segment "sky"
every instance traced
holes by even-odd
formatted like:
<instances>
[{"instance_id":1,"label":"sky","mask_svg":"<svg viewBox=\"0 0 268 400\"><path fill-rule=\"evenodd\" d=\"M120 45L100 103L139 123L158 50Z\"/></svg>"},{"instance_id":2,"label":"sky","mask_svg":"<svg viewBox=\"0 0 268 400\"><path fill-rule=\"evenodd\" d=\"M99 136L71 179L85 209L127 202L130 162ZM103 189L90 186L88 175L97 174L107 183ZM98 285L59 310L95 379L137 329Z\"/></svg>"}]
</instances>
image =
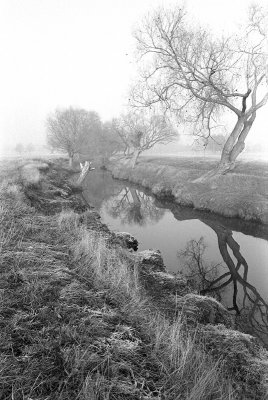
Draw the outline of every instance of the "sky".
<instances>
[{"instance_id":1,"label":"sky","mask_svg":"<svg viewBox=\"0 0 268 400\"><path fill-rule=\"evenodd\" d=\"M48 114L59 108L73 106L97 111L103 120L119 116L127 104L128 98L128 90L136 75L137 67L134 55L135 43L132 33L135 27L146 13L159 5L180 4L178 1L146 0L0 0L0 46L1 52L0 75L0 150L20 142L24 143L43 144L46 140L45 121ZM198 23L204 24L219 33L223 30L231 32L244 17L250 0L185 0L189 12ZM266 141L268 146L268 125L266 115L268 111L268 105L260 113L249 137L252 142ZM258 3L268 7L268 0L259 0Z\"/></svg>"}]
</instances>

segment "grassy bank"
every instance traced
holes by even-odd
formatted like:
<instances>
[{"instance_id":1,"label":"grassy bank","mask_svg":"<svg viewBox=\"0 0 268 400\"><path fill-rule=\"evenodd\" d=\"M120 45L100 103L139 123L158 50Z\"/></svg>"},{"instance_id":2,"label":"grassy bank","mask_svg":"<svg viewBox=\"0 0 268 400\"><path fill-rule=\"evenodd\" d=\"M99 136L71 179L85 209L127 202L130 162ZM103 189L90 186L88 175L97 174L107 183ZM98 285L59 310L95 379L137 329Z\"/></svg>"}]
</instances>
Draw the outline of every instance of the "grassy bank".
<instances>
[{"instance_id":1,"label":"grassy bank","mask_svg":"<svg viewBox=\"0 0 268 400\"><path fill-rule=\"evenodd\" d=\"M171 399L205 400L212 399L266 399L265 381L267 374L267 353L259 347L253 338L220 325L211 325L213 309L209 309L207 322L199 323L197 317L201 312L191 303L187 310L183 293L175 291L176 304L184 304L190 318L185 317L181 307L174 310L172 317L166 312L159 297L159 308L155 305L138 268L137 257L119 244L112 233L101 223L95 212L73 193L68 183L69 173L57 162L45 164L41 161L1 163L0 214L1 237L0 272L1 305L0 356L0 398L16 400L81 399L99 400L114 399Z\"/></svg>"},{"instance_id":2,"label":"grassy bank","mask_svg":"<svg viewBox=\"0 0 268 400\"><path fill-rule=\"evenodd\" d=\"M201 210L207 210L228 217L238 217L242 219L260 222L266 224L268 223L268 172L267 163L261 162L247 162L243 161L239 162L235 170L223 176L219 179L206 183L193 183L193 181L216 166L217 161L209 159L169 157L141 157L138 163L134 169L130 167L128 162L124 160L112 162L110 168L115 178L126 179L150 189L157 197L169 197L179 204L192 207Z\"/></svg>"}]
</instances>

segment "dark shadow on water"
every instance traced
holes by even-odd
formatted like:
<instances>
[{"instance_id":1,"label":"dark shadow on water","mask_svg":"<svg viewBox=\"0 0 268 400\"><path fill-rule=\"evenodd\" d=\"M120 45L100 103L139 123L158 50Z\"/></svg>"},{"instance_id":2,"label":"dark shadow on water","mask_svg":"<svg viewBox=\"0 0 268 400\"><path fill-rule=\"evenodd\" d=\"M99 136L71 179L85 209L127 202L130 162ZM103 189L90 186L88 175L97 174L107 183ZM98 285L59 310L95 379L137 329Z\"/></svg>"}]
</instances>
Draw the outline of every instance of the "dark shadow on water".
<instances>
[{"instance_id":1,"label":"dark shadow on water","mask_svg":"<svg viewBox=\"0 0 268 400\"><path fill-rule=\"evenodd\" d=\"M217 239L217 245L222 259L217 263L207 265L204 259L206 247L204 239L189 241L184 249L179 248L179 257L184 260L184 273L193 284L200 294L212 296L223 302L234 315L236 328L248 333L254 334L264 344L268 347L268 306L266 300L262 297L257 288L250 283L248 279L249 265L241 252L240 245L233 235L233 231L254 237L268 240L268 227L235 219L229 219L206 212L179 206L171 202L163 202L158 200L149 192L135 185L114 179L108 171L96 171L88 176L84 186L84 198L98 210L104 208L107 214L114 219L118 219L122 224L126 225L126 230L130 232L132 226L147 227L164 219L166 210L170 211L178 223L182 221L198 220L215 232ZM165 239L165 232L163 228L163 242ZM178 248L170 250L178 253ZM150 247L155 247L154 242Z\"/></svg>"},{"instance_id":2,"label":"dark shadow on water","mask_svg":"<svg viewBox=\"0 0 268 400\"><path fill-rule=\"evenodd\" d=\"M200 269L200 265L201 260L197 262L200 251L195 254L192 251L192 265L198 267L193 273L199 273L199 277L203 282L203 288L199 290L200 294L205 295L214 295L219 301L223 301L223 291L225 288L230 290L228 296L231 301L232 305L226 308L234 313L236 328L248 333L255 335L268 348L268 304L255 287L248 282L248 277L249 267L246 260L241 253L240 246L238 242L234 239L232 229L258 238L267 239L267 227L241 221L223 218L215 215L187 209L182 210L181 208L172 204L169 208L178 221L193 219L197 218L212 229L217 234L218 247L224 263L216 264L208 269L210 272L210 280L205 276ZM228 271L220 273L223 268ZM189 279L192 276L188 274ZM215 276L213 280L213 273Z\"/></svg>"},{"instance_id":3,"label":"dark shadow on water","mask_svg":"<svg viewBox=\"0 0 268 400\"><path fill-rule=\"evenodd\" d=\"M215 264L208 264L205 260L204 256L206 247L202 237L199 241L193 240L189 241L185 249L178 253L179 259L183 261L184 267L182 271L192 286L202 295L209 295L214 297L220 302L225 303L227 289L227 294L229 306L225 304L228 310L233 313L235 322L235 328L247 333L253 334L268 348L268 304L255 287L248 282L248 272L249 268L247 263L240 251L240 245L233 239L231 231L226 230L221 227L216 227L219 247L222 256L223 262ZM234 257L229 256L231 251Z\"/></svg>"}]
</instances>

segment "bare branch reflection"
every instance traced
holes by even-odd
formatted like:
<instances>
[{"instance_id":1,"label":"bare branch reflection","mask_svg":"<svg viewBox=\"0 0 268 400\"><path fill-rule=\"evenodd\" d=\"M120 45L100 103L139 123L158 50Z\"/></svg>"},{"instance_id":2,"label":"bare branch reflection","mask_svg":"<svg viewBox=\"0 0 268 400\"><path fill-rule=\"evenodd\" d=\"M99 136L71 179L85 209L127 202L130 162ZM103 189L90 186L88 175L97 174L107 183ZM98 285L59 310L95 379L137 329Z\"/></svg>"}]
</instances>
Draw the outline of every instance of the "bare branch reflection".
<instances>
[{"instance_id":1,"label":"bare branch reflection","mask_svg":"<svg viewBox=\"0 0 268 400\"><path fill-rule=\"evenodd\" d=\"M197 241L193 239L188 242L184 250L178 252L179 259L183 261L183 271L184 275L188 278L189 282L199 293L203 292L211 287L211 282L216 282L219 278L219 267L223 267L223 263L208 263L205 259L204 255L207 247L203 237L202 237ZM211 290L211 295L221 301L221 296L219 290Z\"/></svg>"},{"instance_id":2,"label":"bare branch reflection","mask_svg":"<svg viewBox=\"0 0 268 400\"><path fill-rule=\"evenodd\" d=\"M228 267L228 272L223 272L222 264L211 265L207 265L204 259L205 245L202 237L199 241L191 240L184 251L179 253L179 258L184 258L185 266L187 270L186 275L195 286L201 295L209 294L216 297L221 301L223 296L224 290L232 286L232 302L231 306L227 307L229 311L234 311L236 316L235 320L237 328L257 336L262 343L268 346L268 305L255 287L248 282L248 265L240 250L240 245L233 237L232 231L214 223L209 222L208 225L214 230L217 235L219 249L226 267ZM229 253L232 252L233 257Z\"/></svg>"},{"instance_id":3,"label":"bare branch reflection","mask_svg":"<svg viewBox=\"0 0 268 400\"><path fill-rule=\"evenodd\" d=\"M158 222L163 216L166 210L155 207L154 199L150 196L146 195L145 193L134 188L124 187L118 195L109 200L105 204L105 208L108 213L114 218L120 218L121 222L127 224L136 224L142 226L146 225L147 223Z\"/></svg>"},{"instance_id":4,"label":"bare branch reflection","mask_svg":"<svg viewBox=\"0 0 268 400\"><path fill-rule=\"evenodd\" d=\"M111 175L104 170L96 169L93 173L86 177L83 187L83 196L88 203L93 206L99 211L103 203L104 202L111 198L111 196L115 196L119 195L122 189L122 183L113 179Z\"/></svg>"}]
</instances>

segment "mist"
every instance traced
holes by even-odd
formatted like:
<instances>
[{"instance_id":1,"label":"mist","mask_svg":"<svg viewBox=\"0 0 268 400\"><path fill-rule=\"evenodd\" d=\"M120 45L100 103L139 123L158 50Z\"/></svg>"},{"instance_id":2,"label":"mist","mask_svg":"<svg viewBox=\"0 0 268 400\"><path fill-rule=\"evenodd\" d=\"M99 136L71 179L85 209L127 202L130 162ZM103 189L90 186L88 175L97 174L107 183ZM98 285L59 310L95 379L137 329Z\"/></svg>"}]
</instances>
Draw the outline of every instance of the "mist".
<instances>
[{"instance_id":1,"label":"mist","mask_svg":"<svg viewBox=\"0 0 268 400\"><path fill-rule=\"evenodd\" d=\"M1 1L0 40L3 57L1 65L1 83L0 154L12 153L16 144L21 143L26 146L31 145L39 150L46 145L46 130L45 123L47 116L57 108L73 106L96 111L103 121L119 116L128 105L128 91L136 76L137 66L135 59L135 44L132 32L144 15L154 8L168 2L147 0L130 1L118 0L112 2L105 0L97 1L27 0L23 2L16 0ZM249 2L243 0L219 2L204 0L196 7L194 0L186 1L190 13L199 23L207 25L216 32L231 30L244 18ZM259 151L268 152L268 142L266 114L267 106L259 112L248 139L248 151L261 143ZM179 126L180 140L175 148L183 148L182 144L194 143L189 134L184 132ZM153 152L170 153L169 147L158 146ZM258 2L265 5L266 1Z\"/></svg>"}]
</instances>

